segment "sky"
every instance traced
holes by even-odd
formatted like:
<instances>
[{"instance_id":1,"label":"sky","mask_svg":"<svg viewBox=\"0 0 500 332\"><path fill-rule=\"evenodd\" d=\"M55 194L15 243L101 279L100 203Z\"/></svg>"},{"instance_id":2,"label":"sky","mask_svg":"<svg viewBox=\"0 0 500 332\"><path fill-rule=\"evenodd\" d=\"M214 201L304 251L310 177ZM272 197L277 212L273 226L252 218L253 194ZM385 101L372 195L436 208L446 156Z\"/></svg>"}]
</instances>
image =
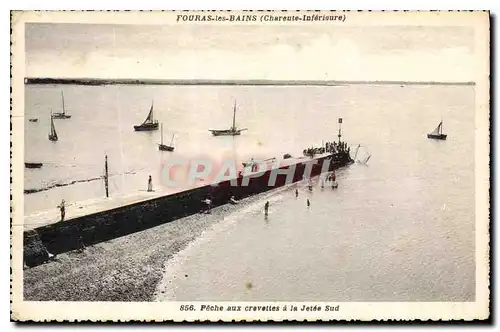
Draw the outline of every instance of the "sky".
<instances>
[{"instance_id":1,"label":"sky","mask_svg":"<svg viewBox=\"0 0 500 332\"><path fill-rule=\"evenodd\" d=\"M367 27L318 25L302 26L243 25L239 26L193 25L120 25L27 23L26 28L26 77L121 78L164 79L243 79L373 81L415 81L466 82L474 80L474 29L466 27L449 27L373 26Z\"/></svg>"}]
</instances>

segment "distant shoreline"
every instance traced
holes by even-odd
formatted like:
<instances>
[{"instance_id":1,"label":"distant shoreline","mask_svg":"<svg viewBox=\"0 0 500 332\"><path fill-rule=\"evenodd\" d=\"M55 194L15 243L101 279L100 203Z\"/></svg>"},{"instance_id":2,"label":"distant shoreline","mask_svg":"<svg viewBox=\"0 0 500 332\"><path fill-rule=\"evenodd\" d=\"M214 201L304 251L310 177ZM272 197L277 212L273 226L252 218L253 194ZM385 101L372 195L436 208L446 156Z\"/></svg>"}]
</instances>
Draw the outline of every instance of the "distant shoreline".
<instances>
[{"instance_id":1,"label":"distant shoreline","mask_svg":"<svg viewBox=\"0 0 500 332\"><path fill-rule=\"evenodd\" d=\"M475 82L442 82L426 81L418 82L396 81L337 81L327 80L323 81L319 80L208 80L180 80L158 79L105 79L83 78L25 78L25 84L36 84L41 85L48 84L81 85L97 86L108 85L183 85L187 86L198 85L214 85L237 86L336 86L357 84L390 85L448 85L453 86L460 85L475 85Z\"/></svg>"}]
</instances>

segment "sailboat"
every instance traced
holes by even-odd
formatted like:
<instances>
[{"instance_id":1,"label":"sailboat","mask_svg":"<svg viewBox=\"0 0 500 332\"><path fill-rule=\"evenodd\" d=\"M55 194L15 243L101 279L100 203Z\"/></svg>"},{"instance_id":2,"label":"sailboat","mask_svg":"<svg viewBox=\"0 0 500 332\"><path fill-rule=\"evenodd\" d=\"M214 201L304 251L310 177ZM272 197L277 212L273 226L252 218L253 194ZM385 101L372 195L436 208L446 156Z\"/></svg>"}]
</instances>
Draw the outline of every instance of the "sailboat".
<instances>
[{"instance_id":1,"label":"sailboat","mask_svg":"<svg viewBox=\"0 0 500 332\"><path fill-rule=\"evenodd\" d=\"M154 119L154 110L153 101L148 115L144 122L140 125L138 125L134 126L134 130L137 131L150 131L157 130L159 125L158 121Z\"/></svg>"},{"instance_id":2,"label":"sailboat","mask_svg":"<svg viewBox=\"0 0 500 332\"><path fill-rule=\"evenodd\" d=\"M235 101L233 112L233 120L232 125L233 126L228 129L220 130L208 130L213 133L211 134L214 136L234 136L241 135L242 130L243 131L248 129L246 128L240 129L236 128L235 123L236 106L236 102Z\"/></svg>"},{"instance_id":3,"label":"sailboat","mask_svg":"<svg viewBox=\"0 0 500 332\"><path fill-rule=\"evenodd\" d=\"M48 136L49 140L53 141L57 141L58 139L57 131L56 133L52 112L51 114L50 120L51 124L51 127L50 132Z\"/></svg>"},{"instance_id":4,"label":"sailboat","mask_svg":"<svg viewBox=\"0 0 500 332\"><path fill-rule=\"evenodd\" d=\"M433 132L427 135L427 136L429 139L433 139L446 140L447 136L447 134L443 134L442 128L443 126L443 122L441 119L441 121Z\"/></svg>"},{"instance_id":5,"label":"sailboat","mask_svg":"<svg viewBox=\"0 0 500 332\"><path fill-rule=\"evenodd\" d=\"M359 144L356 149L355 156L354 154L353 160L358 163L363 164L367 164L371 157L371 154L367 151L366 147L362 146ZM359 154L360 148L364 148L362 149L363 153L361 155Z\"/></svg>"},{"instance_id":6,"label":"sailboat","mask_svg":"<svg viewBox=\"0 0 500 332\"><path fill-rule=\"evenodd\" d=\"M61 91L62 107L62 112L57 112L52 114L52 117L55 119L67 119L71 118L71 115L67 115L66 113L64 100L64 96L63 91Z\"/></svg>"},{"instance_id":7,"label":"sailboat","mask_svg":"<svg viewBox=\"0 0 500 332\"><path fill-rule=\"evenodd\" d=\"M158 145L160 151L174 151L174 149L173 145L172 145L175 134L172 135L172 139L171 140L170 145L164 145L163 142L163 124L161 124L161 144Z\"/></svg>"}]
</instances>

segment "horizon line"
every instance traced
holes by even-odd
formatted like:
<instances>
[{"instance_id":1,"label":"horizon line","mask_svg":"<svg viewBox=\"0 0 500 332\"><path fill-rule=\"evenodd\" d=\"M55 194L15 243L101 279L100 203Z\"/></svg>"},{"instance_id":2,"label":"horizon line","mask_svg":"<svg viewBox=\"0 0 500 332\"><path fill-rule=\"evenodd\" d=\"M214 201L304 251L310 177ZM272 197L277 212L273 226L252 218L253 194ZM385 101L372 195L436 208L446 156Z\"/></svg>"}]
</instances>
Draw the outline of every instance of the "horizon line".
<instances>
[{"instance_id":1,"label":"horizon line","mask_svg":"<svg viewBox=\"0 0 500 332\"><path fill-rule=\"evenodd\" d=\"M298 86L302 85L321 86L332 86L350 84L376 84L399 85L476 85L475 81L459 81L455 82L439 81L424 81L384 80L289 80L259 79L170 79L148 78L67 78L45 77L25 77L24 84L57 84L80 85L133 85L137 84L152 85L227 85L282 86Z\"/></svg>"}]
</instances>

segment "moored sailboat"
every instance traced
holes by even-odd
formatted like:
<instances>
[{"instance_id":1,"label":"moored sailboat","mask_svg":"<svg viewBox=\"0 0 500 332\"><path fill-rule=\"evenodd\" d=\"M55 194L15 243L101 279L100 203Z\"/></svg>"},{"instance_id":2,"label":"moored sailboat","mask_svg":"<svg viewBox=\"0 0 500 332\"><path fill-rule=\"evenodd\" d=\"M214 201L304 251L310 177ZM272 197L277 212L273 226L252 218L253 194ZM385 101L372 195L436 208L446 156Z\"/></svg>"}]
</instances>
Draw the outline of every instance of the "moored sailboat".
<instances>
[{"instance_id":1,"label":"moored sailboat","mask_svg":"<svg viewBox=\"0 0 500 332\"><path fill-rule=\"evenodd\" d=\"M446 140L447 136L447 134L443 134L443 129L442 131L443 126L443 122L441 119L441 121L433 132L427 135L427 136L429 139L433 139Z\"/></svg>"},{"instance_id":2,"label":"moored sailboat","mask_svg":"<svg viewBox=\"0 0 500 332\"><path fill-rule=\"evenodd\" d=\"M65 108L64 95L62 90L61 92L62 108L62 112L57 112L52 114L52 118L57 119L67 119L71 118L71 115L67 115L66 112Z\"/></svg>"},{"instance_id":3,"label":"moored sailboat","mask_svg":"<svg viewBox=\"0 0 500 332\"><path fill-rule=\"evenodd\" d=\"M167 145L163 144L163 124L161 124L161 142L158 146L160 151L170 151L170 152L174 151L174 148L172 144L174 139L175 134L172 135L172 139L171 140L170 145Z\"/></svg>"},{"instance_id":4,"label":"moored sailboat","mask_svg":"<svg viewBox=\"0 0 500 332\"><path fill-rule=\"evenodd\" d=\"M241 135L242 130L243 131L248 129L247 128L239 129L236 127L235 122L236 106L236 102L235 102L233 110L233 120L232 125L229 129L217 130L209 130L212 134L214 136L234 136Z\"/></svg>"},{"instance_id":5,"label":"moored sailboat","mask_svg":"<svg viewBox=\"0 0 500 332\"><path fill-rule=\"evenodd\" d=\"M51 112L50 123L51 121L51 128L48 136L49 140L54 141L58 141L58 136L55 127L52 114Z\"/></svg>"},{"instance_id":6,"label":"moored sailboat","mask_svg":"<svg viewBox=\"0 0 500 332\"><path fill-rule=\"evenodd\" d=\"M150 131L157 130L159 125L158 121L154 119L154 108L153 101L152 103L149 114L148 115L144 122L140 125L138 125L134 126L134 130L137 131Z\"/></svg>"}]
</instances>

